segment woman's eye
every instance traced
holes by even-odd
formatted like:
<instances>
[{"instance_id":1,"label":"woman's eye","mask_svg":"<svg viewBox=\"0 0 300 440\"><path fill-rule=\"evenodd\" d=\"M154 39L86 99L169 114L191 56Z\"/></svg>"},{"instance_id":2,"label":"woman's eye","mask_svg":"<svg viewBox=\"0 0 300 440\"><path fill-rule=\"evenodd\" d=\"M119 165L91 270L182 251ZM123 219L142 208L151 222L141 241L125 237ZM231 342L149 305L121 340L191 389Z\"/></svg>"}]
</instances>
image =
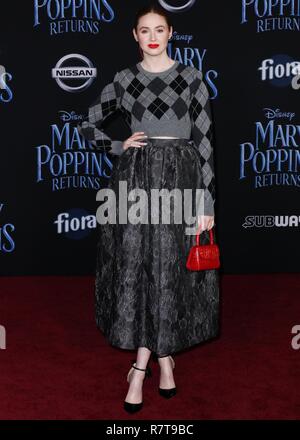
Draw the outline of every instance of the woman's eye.
<instances>
[{"instance_id":1,"label":"woman's eye","mask_svg":"<svg viewBox=\"0 0 300 440\"><path fill-rule=\"evenodd\" d=\"M146 30L144 30L140 32L143 34L149 32ZM159 29L158 32L161 33L165 31L163 29Z\"/></svg>"}]
</instances>

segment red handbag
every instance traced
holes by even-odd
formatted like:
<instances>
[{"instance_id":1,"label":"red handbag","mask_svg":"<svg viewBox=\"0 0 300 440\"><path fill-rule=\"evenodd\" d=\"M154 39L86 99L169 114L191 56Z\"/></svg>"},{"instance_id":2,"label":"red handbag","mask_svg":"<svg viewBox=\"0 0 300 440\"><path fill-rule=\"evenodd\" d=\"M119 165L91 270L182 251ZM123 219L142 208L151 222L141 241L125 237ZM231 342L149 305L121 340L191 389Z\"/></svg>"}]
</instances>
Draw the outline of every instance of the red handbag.
<instances>
[{"instance_id":1,"label":"red handbag","mask_svg":"<svg viewBox=\"0 0 300 440\"><path fill-rule=\"evenodd\" d=\"M200 237L200 232L196 234L196 244L190 250L186 264L187 268L192 271L197 271L211 269L216 269L220 267L220 253L218 245L215 243L213 243L213 238L212 227L209 231L210 235L210 244L206 245L200 245L199 241Z\"/></svg>"}]
</instances>

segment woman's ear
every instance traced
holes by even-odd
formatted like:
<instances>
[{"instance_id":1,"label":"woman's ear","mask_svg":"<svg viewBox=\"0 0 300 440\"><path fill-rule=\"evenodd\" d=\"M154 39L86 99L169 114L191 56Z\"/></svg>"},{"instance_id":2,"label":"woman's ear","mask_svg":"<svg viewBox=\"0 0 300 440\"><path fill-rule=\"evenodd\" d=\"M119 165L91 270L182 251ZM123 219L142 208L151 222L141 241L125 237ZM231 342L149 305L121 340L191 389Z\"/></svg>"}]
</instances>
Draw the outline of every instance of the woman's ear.
<instances>
[{"instance_id":1,"label":"woman's ear","mask_svg":"<svg viewBox=\"0 0 300 440\"><path fill-rule=\"evenodd\" d=\"M169 33L169 39L171 39L173 32L173 28L171 25Z\"/></svg>"},{"instance_id":2,"label":"woman's ear","mask_svg":"<svg viewBox=\"0 0 300 440\"><path fill-rule=\"evenodd\" d=\"M135 29L135 28L132 29L134 38L137 43L138 41L137 35Z\"/></svg>"}]
</instances>

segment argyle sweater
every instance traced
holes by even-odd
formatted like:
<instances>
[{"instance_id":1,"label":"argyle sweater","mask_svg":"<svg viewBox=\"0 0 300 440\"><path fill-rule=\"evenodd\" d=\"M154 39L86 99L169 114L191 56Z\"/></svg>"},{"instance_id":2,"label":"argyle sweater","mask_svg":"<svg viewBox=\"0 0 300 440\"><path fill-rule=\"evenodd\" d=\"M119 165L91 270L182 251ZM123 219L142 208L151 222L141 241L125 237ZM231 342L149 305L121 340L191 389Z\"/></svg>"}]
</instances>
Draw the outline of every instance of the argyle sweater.
<instances>
[{"instance_id":1,"label":"argyle sweater","mask_svg":"<svg viewBox=\"0 0 300 440\"><path fill-rule=\"evenodd\" d=\"M124 151L122 141L114 141L101 129L101 125L105 118L114 112L120 110L132 132L143 131L148 137L163 136L178 137L192 140L200 153L204 188L204 215L214 215L215 188L214 164L212 134L212 120L209 93L202 72L195 68L176 61L171 67L161 72L151 72L146 70L138 63L116 73L112 82L106 85L102 90L96 100L88 109L88 115L78 127L79 132L96 147L106 149L110 146L109 153L120 156Z\"/></svg>"}]
</instances>

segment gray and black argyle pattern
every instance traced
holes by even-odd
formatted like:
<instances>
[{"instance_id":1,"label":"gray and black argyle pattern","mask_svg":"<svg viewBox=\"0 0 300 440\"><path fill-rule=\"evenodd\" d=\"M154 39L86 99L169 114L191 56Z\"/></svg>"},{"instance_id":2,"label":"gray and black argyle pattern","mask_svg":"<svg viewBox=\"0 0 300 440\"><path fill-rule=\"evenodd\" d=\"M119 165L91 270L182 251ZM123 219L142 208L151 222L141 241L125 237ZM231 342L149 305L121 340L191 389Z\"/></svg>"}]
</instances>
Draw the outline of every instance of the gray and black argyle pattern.
<instances>
[{"instance_id":1,"label":"gray and black argyle pattern","mask_svg":"<svg viewBox=\"0 0 300 440\"><path fill-rule=\"evenodd\" d=\"M214 216L215 186L212 126L212 119L209 93L202 72L191 66L186 66L176 61L170 68L162 72L150 72L142 68L140 62L116 73L112 82L105 86L93 104L89 107L87 116L78 128L79 132L93 145L101 149L106 149L110 147L109 153L120 156L124 151L122 141L114 141L101 129L101 125L105 118L120 109L132 133L143 131L148 137L163 136L177 137L191 140L200 153L200 158L204 187L204 214Z\"/></svg>"}]
</instances>

